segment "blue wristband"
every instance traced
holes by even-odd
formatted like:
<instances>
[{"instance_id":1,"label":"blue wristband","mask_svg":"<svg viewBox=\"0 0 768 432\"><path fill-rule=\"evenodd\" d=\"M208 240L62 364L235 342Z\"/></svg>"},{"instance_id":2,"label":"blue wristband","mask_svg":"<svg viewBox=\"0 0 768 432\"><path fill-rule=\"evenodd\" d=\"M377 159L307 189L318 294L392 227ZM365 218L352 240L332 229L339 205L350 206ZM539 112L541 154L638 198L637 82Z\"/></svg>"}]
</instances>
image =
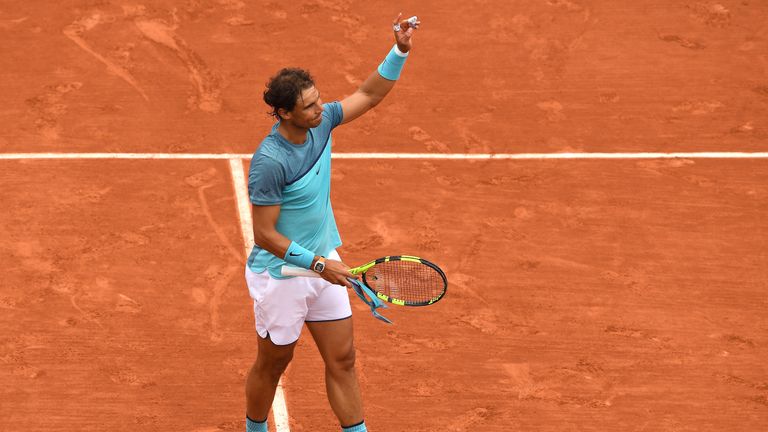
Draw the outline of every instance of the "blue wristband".
<instances>
[{"instance_id":1,"label":"blue wristband","mask_svg":"<svg viewBox=\"0 0 768 432\"><path fill-rule=\"evenodd\" d=\"M284 256L284 261L301 268L310 269L311 266L314 259L315 254L295 242L291 242Z\"/></svg>"},{"instance_id":2,"label":"blue wristband","mask_svg":"<svg viewBox=\"0 0 768 432\"><path fill-rule=\"evenodd\" d=\"M398 49L396 44L395 44L378 68L378 73L384 78L391 81L397 80L400 76L403 67L409 53L403 53Z\"/></svg>"}]
</instances>

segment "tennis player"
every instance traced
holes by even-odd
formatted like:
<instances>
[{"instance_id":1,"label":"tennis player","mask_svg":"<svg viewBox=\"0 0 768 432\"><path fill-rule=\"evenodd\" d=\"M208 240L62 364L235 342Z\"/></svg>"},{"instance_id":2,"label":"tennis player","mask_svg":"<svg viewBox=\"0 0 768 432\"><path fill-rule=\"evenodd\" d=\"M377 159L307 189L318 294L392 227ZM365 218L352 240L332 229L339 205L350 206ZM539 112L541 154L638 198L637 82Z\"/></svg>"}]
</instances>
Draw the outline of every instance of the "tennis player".
<instances>
[{"instance_id":1,"label":"tennis player","mask_svg":"<svg viewBox=\"0 0 768 432\"><path fill-rule=\"evenodd\" d=\"M249 172L249 194L253 207L253 226L255 245L248 259L245 276L254 307L259 353L248 375L246 385L246 424L248 432L267 432L267 420L279 380L292 358L302 327L306 323L324 361L327 398L344 432L366 432L361 396L355 370L352 316L347 289L352 284L346 279L353 276L335 251L341 244L330 201L332 129L359 117L382 101L395 85L411 49L413 32L421 23L414 17L402 22L400 14L393 23L396 43L379 66L355 92L339 102L323 103L320 91L307 71L296 68L281 69L268 83L263 96L277 122L252 157ZM313 270L322 278L295 277L291 278L281 276L282 265L291 265Z\"/></svg>"}]
</instances>

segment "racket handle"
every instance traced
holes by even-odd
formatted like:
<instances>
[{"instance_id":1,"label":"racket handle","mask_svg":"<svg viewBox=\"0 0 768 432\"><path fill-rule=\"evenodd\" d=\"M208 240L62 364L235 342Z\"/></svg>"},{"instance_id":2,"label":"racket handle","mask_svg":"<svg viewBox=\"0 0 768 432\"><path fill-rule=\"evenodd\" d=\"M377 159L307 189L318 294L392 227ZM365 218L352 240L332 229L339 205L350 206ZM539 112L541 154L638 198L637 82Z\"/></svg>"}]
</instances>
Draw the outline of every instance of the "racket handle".
<instances>
[{"instance_id":1,"label":"racket handle","mask_svg":"<svg viewBox=\"0 0 768 432\"><path fill-rule=\"evenodd\" d=\"M282 276L293 276L314 277L319 278L320 276L319 274L311 270L302 268L284 265L281 269Z\"/></svg>"}]
</instances>

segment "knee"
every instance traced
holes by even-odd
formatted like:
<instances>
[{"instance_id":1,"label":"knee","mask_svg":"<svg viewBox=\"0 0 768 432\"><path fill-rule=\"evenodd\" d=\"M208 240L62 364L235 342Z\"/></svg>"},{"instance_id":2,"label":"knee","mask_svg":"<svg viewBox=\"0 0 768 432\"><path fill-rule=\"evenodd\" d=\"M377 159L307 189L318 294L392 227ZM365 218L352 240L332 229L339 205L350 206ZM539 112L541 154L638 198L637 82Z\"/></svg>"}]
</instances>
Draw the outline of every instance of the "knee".
<instances>
[{"instance_id":1,"label":"knee","mask_svg":"<svg viewBox=\"0 0 768 432\"><path fill-rule=\"evenodd\" d=\"M356 353L354 347L350 344L349 348L339 352L329 360L327 367L335 371L342 372L348 372L354 370L356 358Z\"/></svg>"},{"instance_id":2,"label":"knee","mask_svg":"<svg viewBox=\"0 0 768 432\"><path fill-rule=\"evenodd\" d=\"M256 366L260 372L277 382L286 369L293 357L292 353L282 355L259 355L257 359Z\"/></svg>"}]
</instances>

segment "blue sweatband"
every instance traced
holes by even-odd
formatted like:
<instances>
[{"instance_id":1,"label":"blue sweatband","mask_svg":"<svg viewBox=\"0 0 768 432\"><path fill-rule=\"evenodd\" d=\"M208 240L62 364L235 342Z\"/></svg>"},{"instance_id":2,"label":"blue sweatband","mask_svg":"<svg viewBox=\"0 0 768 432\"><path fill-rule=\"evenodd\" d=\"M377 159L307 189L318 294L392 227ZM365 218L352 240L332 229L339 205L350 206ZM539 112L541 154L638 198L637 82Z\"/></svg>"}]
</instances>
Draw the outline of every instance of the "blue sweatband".
<instances>
[{"instance_id":1,"label":"blue sweatband","mask_svg":"<svg viewBox=\"0 0 768 432\"><path fill-rule=\"evenodd\" d=\"M307 269L311 267L315 254L295 242L292 241L287 250L283 259L287 262L295 266Z\"/></svg>"},{"instance_id":2,"label":"blue sweatband","mask_svg":"<svg viewBox=\"0 0 768 432\"><path fill-rule=\"evenodd\" d=\"M409 53L402 53L395 44L378 68L378 73L384 78L391 81L397 80L400 76L403 67Z\"/></svg>"}]
</instances>

